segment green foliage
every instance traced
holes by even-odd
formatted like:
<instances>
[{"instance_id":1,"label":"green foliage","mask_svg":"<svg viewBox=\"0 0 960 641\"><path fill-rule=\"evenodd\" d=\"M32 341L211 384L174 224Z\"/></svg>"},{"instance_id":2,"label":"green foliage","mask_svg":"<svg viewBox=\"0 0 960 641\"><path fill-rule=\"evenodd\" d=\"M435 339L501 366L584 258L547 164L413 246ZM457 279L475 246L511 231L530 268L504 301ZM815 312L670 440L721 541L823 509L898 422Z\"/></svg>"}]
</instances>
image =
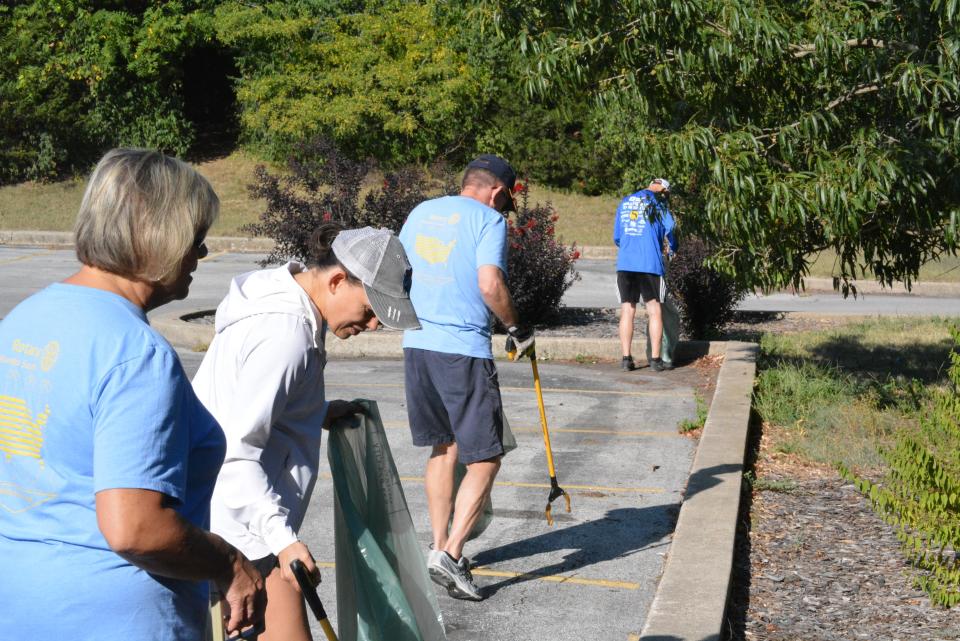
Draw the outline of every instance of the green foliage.
<instances>
[{"instance_id":1,"label":"green foliage","mask_svg":"<svg viewBox=\"0 0 960 641\"><path fill-rule=\"evenodd\" d=\"M712 268L709 263L711 253L709 245L695 236L681 238L676 254L670 263L668 282L678 304L684 332L687 336L696 339L708 339L718 335L723 328L734 319L737 306L746 294L731 277Z\"/></svg>"},{"instance_id":2,"label":"green foliage","mask_svg":"<svg viewBox=\"0 0 960 641\"><path fill-rule=\"evenodd\" d=\"M899 433L894 446L882 451L890 469L882 483L859 477L848 468L840 467L844 476L854 481L861 492L868 496L880 516L897 529L897 535L908 557L921 571L916 581L935 603L951 608L960 601L960 459L960 354L955 350L951 355L950 379L953 389L940 391L932 408L924 415L918 430L904 430ZM953 329L954 343L960 348L960 330Z\"/></svg>"},{"instance_id":3,"label":"green foliage","mask_svg":"<svg viewBox=\"0 0 960 641\"><path fill-rule=\"evenodd\" d=\"M845 293L855 291L850 282L869 269L882 283L915 278L921 264L943 253L955 253L960 197L960 3L951 0L922 3L842 1L825 5L821 1L699 0L562 0L479 0L477 19L524 55L520 73L530 95L561 102L568 96L592 96L603 125L596 142L628 190L656 175L670 176L685 197L687 229L715 245L714 266L735 276L741 284L766 288L801 284L813 252L830 247L840 258L840 285Z\"/></svg>"},{"instance_id":4,"label":"green foliage","mask_svg":"<svg viewBox=\"0 0 960 641\"><path fill-rule=\"evenodd\" d=\"M897 318L873 320L827 330L766 334L761 338L757 377L753 405L763 422L776 430L776 449L812 461L875 470L885 465L878 448L891 444L898 429L918 424L920 409L928 403L933 390L943 384L945 373L941 368L952 347L945 322L938 319Z\"/></svg>"},{"instance_id":5,"label":"green foliage","mask_svg":"<svg viewBox=\"0 0 960 641\"><path fill-rule=\"evenodd\" d=\"M182 60L192 48L208 43L213 33L208 14L203 9L212 2L184 0L146 5L146 9L132 9L122 2L89 3L78 0L34 0L0 8L0 166L0 183L26 178L47 179L65 171L83 169L107 147L119 145L150 146L181 155L190 147L195 133L183 113Z\"/></svg>"},{"instance_id":6,"label":"green foliage","mask_svg":"<svg viewBox=\"0 0 960 641\"><path fill-rule=\"evenodd\" d=\"M487 72L467 65L465 55L445 43L452 38L451 27L446 24L436 2L406 2L393 0L368 4L362 12L331 11L329 6L306 3L269 2L259 6L230 1L218 8L216 24L220 39L239 50L238 63L242 76L236 89L242 110L241 121L247 139L277 157L285 157L294 144L318 135L326 136L358 158L373 156L390 166L413 161L431 161L466 143L474 132L473 123Z\"/></svg>"},{"instance_id":7,"label":"green foliage","mask_svg":"<svg viewBox=\"0 0 960 641\"><path fill-rule=\"evenodd\" d=\"M757 477L753 471L748 471L743 474L743 479L748 486L754 491L760 492L765 491L784 493L791 493L797 490L797 483L791 479L770 479L763 477Z\"/></svg>"}]
</instances>

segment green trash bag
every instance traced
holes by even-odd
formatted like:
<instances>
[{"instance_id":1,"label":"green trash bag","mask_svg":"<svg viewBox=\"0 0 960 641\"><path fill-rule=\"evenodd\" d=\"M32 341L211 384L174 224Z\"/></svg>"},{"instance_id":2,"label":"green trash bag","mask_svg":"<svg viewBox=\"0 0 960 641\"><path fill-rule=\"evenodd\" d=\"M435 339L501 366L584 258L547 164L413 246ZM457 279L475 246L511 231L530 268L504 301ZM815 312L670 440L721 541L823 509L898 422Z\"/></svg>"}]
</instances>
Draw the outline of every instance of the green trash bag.
<instances>
[{"instance_id":1,"label":"green trash bag","mask_svg":"<svg viewBox=\"0 0 960 641\"><path fill-rule=\"evenodd\" d=\"M661 345L661 357L664 363L673 364L677 345L680 339L680 332L681 324L679 311L671 297L667 295L661 305L661 310L663 322L663 331ZM652 357L649 322L648 318L646 332L646 355L649 363Z\"/></svg>"},{"instance_id":2,"label":"green trash bag","mask_svg":"<svg viewBox=\"0 0 960 641\"><path fill-rule=\"evenodd\" d=\"M367 400L357 400L368 412L338 419L329 432L328 455L334 487L336 587L339 636L340 641L446 641L444 626L435 594L427 573L425 560L417 538L376 402Z\"/></svg>"},{"instance_id":3,"label":"green trash bag","mask_svg":"<svg viewBox=\"0 0 960 641\"><path fill-rule=\"evenodd\" d=\"M467 539L472 540L481 535L487 528L493 520L493 509L492 498L489 494L482 511ZM504 455L517 448L517 443L508 422L505 414L502 414L503 430L503 445ZM466 474L466 466L458 462L455 468L454 485L454 499L461 483ZM448 527L448 532L453 519L452 515Z\"/></svg>"}]
</instances>

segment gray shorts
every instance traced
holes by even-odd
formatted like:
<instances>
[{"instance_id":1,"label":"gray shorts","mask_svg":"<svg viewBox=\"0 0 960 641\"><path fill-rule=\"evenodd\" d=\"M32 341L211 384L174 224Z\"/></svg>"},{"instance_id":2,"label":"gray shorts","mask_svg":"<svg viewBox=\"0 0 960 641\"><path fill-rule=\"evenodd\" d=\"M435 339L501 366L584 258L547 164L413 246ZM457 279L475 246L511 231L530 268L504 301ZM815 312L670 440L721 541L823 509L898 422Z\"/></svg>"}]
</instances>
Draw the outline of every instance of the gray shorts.
<instances>
[{"instance_id":1,"label":"gray shorts","mask_svg":"<svg viewBox=\"0 0 960 641\"><path fill-rule=\"evenodd\" d=\"M413 444L417 446L434 446L456 442L459 462L466 464L487 460L504 454L502 406L496 367L493 360L405 347L404 352L407 410Z\"/></svg>"}]
</instances>

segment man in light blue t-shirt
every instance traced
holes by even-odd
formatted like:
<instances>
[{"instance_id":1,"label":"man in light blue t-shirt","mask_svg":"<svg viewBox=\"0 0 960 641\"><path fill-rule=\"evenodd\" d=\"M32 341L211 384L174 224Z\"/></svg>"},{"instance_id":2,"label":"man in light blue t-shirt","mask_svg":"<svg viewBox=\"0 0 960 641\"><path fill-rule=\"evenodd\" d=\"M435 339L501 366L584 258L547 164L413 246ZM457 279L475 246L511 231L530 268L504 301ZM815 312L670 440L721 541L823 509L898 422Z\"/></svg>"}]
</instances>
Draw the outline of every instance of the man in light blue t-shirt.
<instances>
[{"instance_id":1,"label":"man in light blue t-shirt","mask_svg":"<svg viewBox=\"0 0 960 641\"><path fill-rule=\"evenodd\" d=\"M658 177L652 181L647 188L623 198L618 207L614 223L613 240L618 249L617 266L617 281L621 305L619 333L623 356L621 366L626 372L635 368L631 352L636 305L642 299L647 313L651 355L650 367L654 372L673 368L672 364L661 359L661 348L663 325L661 305L667 294L663 258L665 240L671 254L678 248L674 232L675 222L665 202L670 190L670 182Z\"/></svg>"},{"instance_id":2,"label":"man in light blue t-shirt","mask_svg":"<svg viewBox=\"0 0 960 641\"><path fill-rule=\"evenodd\" d=\"M408 417L414 445L432 447L424 479L434 540L427 565L432 579L457 599L482 600L462 550L492 488L503 453L502 407L491 345L491 312L506 326L521 356L533 350L533 328L522 328L506 284L506 220L503 213L515 209L512 195L517 175L507 162L495 155L482 155L467 165L459 195L434 199L420 204L410 214L399 235L413 269L410 297L423 329L406 331L403 339ZM458 460L468 468L453 505L454 470Z\"/></svg>"}]
</instances>

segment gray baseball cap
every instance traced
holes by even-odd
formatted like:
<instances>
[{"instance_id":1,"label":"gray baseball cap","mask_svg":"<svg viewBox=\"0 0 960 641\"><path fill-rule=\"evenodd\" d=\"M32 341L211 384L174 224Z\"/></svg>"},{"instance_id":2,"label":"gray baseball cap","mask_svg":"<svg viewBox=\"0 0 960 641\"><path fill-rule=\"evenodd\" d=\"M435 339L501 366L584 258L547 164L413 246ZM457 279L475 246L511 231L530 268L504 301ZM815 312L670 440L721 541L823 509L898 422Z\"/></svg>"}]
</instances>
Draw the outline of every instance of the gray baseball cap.
<instances>
[{"instance_id":1,"label":"gray baseball cap","mask_svg":"<svg viewBox=\"0 0 960 641\"><path fill-rule=\"evenodd\" d=\"M420 325L414 308L409 297L412 269L400 240L389 230L369 227L343 230L337 235L332 244L333 252L344 267L362 282L374 313L382 324L393 329L419 329Z\"/></svg>"}]
</instances>

